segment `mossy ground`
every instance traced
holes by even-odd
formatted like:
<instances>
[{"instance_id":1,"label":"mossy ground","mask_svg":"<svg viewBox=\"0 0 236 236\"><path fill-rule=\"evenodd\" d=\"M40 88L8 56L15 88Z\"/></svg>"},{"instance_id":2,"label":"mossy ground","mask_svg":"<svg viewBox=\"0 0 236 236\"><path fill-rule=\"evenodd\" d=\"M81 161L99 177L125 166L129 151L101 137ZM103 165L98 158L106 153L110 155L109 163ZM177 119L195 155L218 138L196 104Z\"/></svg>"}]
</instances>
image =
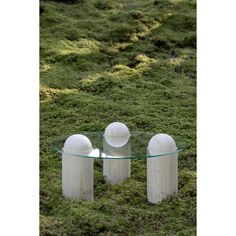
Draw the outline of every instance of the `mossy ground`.
<instances>
[{"instance_id":1,"label":"mossy ground","mask_svg":"<svg viewBox=\"0 0 236 236\"><path fill-rule=\"evenodd\" d=\"M129 1L89 0L73 4L50 1L41 1L40 32L40 146L40 235L170 235L196 235L196 71L196 0L133 0ZM179 192L157 205L148 204L146 196L146 161L132 161L132 177L123 183L115 186L105 184L102 174L102 163L95 160L95 202L66 200L61 195L61 160L59 155L52 152L51 146L54 139L83 131L101 131L114 120L126 123L131 130L162 132L175 136L180 136L192 147L179 155Z\"/></svg>"}]
</instances>

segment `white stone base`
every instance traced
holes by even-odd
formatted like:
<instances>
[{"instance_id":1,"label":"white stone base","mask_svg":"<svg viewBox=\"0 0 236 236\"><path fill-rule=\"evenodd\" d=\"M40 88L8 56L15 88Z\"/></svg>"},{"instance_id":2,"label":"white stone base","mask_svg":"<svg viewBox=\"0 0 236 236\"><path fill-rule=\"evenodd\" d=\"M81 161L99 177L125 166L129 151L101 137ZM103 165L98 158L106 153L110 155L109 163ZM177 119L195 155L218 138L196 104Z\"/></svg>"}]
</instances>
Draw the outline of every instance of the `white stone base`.
<instances>
[{"instance_id":1,"label":"white stone base","mask_svg":"<svg viewBox=\"0 0 236 236\"><path fill-rule=\"evenodd\" d=\"M178 154L174 151L176 151L176 145L174 139L170 136L166 134L158 134L153 136L149 143L148 148L148 155L150 156L162 154L167 153L171 153L171 154L158 157L147 158L147 197L149 202L155 204L159 203L165 198L170 195L178 191Z\"/></svg>"},{"instance_id":2,"label":"white stone base","mask_svg":"<svg viewBox=\"0 0 236 236\"><path fill-rule=\"evenodd\" d=\"M119 147L113 147L108 144L104 138L103 145L104 153L108 156L113 156L113 157L117 156L117 159L104 159L103 162L103 175L107 183L114 184L120 183L130 177L131 173L131 160L129 159L119 159L120 157L125 156L130 156L131 152L131 146L130 142L126 143L124 146L117 148Z\"/></svg>"},{"instance_id":3,"label":"white stone base","mask_svg":"<svg viewBox=\"0 0 236 236\"><path fill-rule=\"evenodd\" d=\"M94 183L93 182L93 159L91 158L85 158L75 157L64 154L63 153L62 160L62 186L63 196L71 199L75 199L80 200L80 199L87 200L92 200L94 199L93 194Z\"/></svg>"},{"instance_id":4,"label":"white stone base","mask_svg":"<svg viewBox=\"0 0 236 236\"><path fill-rule=\"evenodd\" d=\"M167 156L150 158L147 159L147 193L148 201L151 203L156 204L160 202L169 195L170 195L178 191L178 159L177 154Z\"/></svg>"},{"instance_id":5,"label":"white stone base","mask_svg":"<svg viewBox=\"0 0 236 236\"><path fill-rule=\"evenodd\" d=\"M131 160L114 160L110 159L108 160L103 160L103 174L105 179L107 183L114 184L120 183L130 177L131 169Z\"/></svg>"}]
</instances>

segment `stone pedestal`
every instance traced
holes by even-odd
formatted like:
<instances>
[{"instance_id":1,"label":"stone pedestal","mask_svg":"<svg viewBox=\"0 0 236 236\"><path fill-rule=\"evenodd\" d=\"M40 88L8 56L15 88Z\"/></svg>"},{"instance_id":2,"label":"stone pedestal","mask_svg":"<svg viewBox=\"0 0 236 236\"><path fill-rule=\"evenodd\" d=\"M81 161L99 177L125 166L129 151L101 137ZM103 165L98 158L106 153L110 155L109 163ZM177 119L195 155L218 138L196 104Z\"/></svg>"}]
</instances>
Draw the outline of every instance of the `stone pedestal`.
<instances>
[{"instance_id":1,"label":"stone pedestal","mask_svg":"<svg viewBox=\"0 0 236 236\"><path fill-rule=\"evenodd\" d=\"M176 145L174 139L170 136L166 134L156 134L150 141L148 147L148 155L156 155L166 153L170 153L170 154L159 157L147 158L147 193L148 201L151 203L157 204L169 195L170 195L178 191L178 156L176 152Z\"/></svg>"},{"instance_id":2,"label":"stone pedestal","mask_svg":"<svg viewBox=\"0 0 236 236\"><path fill-rule=\"evenodd\" d=\"M71 135L66 141L64 145L62 157L62 186L63 196L68 198L73 199L93 200L93 158L85 158L73 155L69 155L68 153L73 154L87 155L91 152L92 148L91 143L88 138L82 135Z\"/></svg>"},{"instance_id":3,"label":"stone pedestal","mask_svg":"<svg viewBox=\"0 0 236 236\"><path fill-rule=\"evenodd\" d=\"M119 159L123 156L130 156L131 154L131 143L128 141L124 146L120 147L113 147L107 143L105 137L103 140L103 148L104 152L108 158L109 156L116 157L113 159L104 159L103 162L103 175L107 183L114 184L120 183L130 177L131 173L131 160L129 159Z\"/></svg>"}]
</instances>

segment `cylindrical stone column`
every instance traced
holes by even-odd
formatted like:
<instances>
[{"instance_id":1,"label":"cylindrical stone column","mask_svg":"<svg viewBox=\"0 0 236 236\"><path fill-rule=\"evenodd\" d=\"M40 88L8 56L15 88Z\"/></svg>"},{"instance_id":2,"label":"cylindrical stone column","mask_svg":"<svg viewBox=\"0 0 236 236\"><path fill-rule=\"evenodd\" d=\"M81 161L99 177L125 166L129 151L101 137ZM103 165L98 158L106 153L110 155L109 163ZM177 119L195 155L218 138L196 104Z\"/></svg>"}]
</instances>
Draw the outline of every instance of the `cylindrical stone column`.
<instances>
[{"instance_id":1,"label":"cylindrical stone column","mask_svg":"<svg viewBox=\"0 0 236 236\"><path fill-rule=\"evenodd\" d=\"M130 134L127 126L119 122L114 122L109 125L106 129L104 134L103 143L103 151L106 157L112 157L115 159L103 159L103 175L107 183L114 184L120 183L130 177L131 173L131 159L122 159L122 157L128 157L131 155L131 151Z\"/></svg>"},{"instance_id":2,"label":"cylindrical stone column","mask_svg":"<svg viewBox=\"0 0 236 236\"><path fill-rule=\"evenodd\" d=\"M159 157L147 158L147 197L149 202L156 204L166 197L178 191L178 155L176 151L177 148L174 139L170 136L166 134L158 134L153 136L149 142L148 147L148 155L169 154Z\"/></svg>"},{"instance_id":3,"label":"cylindrical stone column","mask_svg":"<svg viewBox=\"0 0 236 236\"><path fill-rule=\"evenodd\" d=\"M93 158L86 158L80 157L75 155L89 155L92 150L92 145L90 141L85 135L76 134L69 137L66 141L64 145L62 157L62 186L63 196L68 198L73 199L93 200ZM72 155L71 154L76 154Z\"/></svg>"},{"instance_id":4,"label":"cylindrical stone column","mask_svg":"<svg viewBox=\"0 0 236 236\"><path fill-rule=\"evenodd\" d=\"M104 152L108 158L110 157L114 157L114 159L103 159L103 175L107 183L114 184L120 183L130 177L131 171L131 160L129 159L122 159L122 157L126 156L130 156L131 152L131 145L129 141L125 146L119 148L110 146L106 141L104 137L103 144Z\"/></svg>"}]
</instances>

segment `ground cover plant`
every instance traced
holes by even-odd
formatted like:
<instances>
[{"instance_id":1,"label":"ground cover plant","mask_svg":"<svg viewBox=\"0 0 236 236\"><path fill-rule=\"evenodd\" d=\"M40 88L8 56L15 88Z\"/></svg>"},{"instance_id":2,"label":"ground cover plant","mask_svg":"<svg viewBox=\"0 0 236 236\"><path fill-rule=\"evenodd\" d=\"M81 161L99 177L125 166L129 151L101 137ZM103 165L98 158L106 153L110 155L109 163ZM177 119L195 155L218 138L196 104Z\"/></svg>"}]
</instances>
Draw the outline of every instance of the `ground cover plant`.
<instances>
[{"instance_id":1,"label":"ground cover plant","mask_svg":"<svg viewBox=\"0 0 236 236\"><path fill-rule=\"evenodd\" d=\"M196 235L196 70L196 0L121 0L47 1L40 1L40 235L166 235ZM181 137L192 146L179 155L179 192L157 205L153 205L147 202L146 193L146 161L132 161L132 169L131 178L120 184L112 186L105 183L102 174L102 161L94 161L95 202L74 201L63 198L61 192L61 160L59 155L50 149L55 139L69 136L80 131L103 131L107 125L114 121L124 122L131 130L162 132Z\"/></svg>"}]
</instances>

